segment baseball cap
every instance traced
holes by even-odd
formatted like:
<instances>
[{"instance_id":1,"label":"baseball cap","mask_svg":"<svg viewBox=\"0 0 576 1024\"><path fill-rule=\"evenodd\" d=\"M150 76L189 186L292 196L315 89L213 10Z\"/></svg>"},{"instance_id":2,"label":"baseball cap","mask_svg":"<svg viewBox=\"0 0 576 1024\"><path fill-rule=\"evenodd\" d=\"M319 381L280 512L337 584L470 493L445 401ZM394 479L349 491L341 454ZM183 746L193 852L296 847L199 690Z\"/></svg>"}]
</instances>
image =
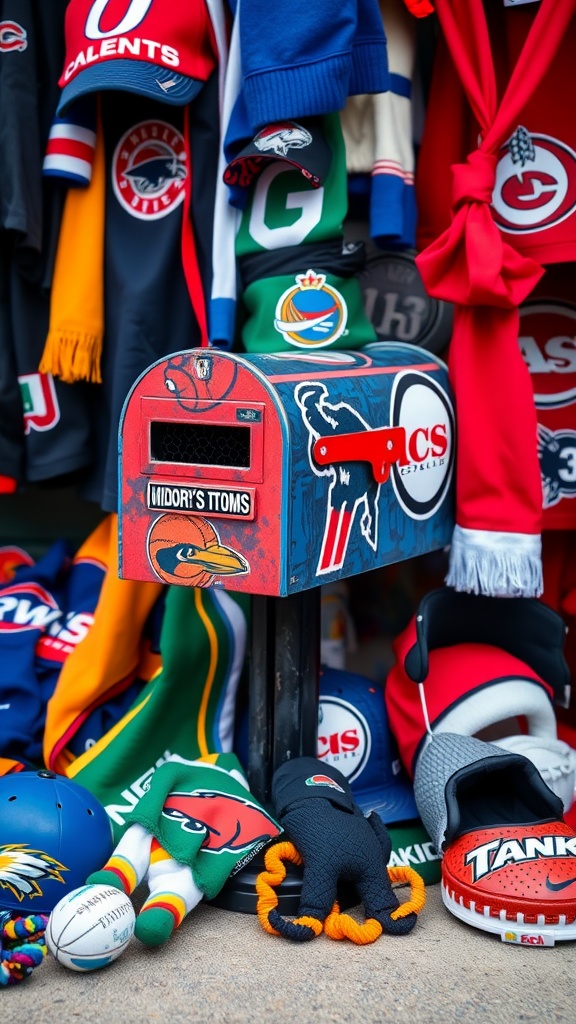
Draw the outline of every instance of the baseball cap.
<instances>
[{"instance_id":1,"label":"baseball cap","mask_svg":"<svg viewBox=\"0 0 576 1024\"><path fill-rule=\"evenodd\" d=\"M457 592L442 588L426 595L408 626L393 642L395 662L386 679L384 694L390 727L397 740L401 760L409 775L413 776L418 758L429 740L428 722L432 733L447 732L471 737L512 718L532 736L556 738L557 729L554 700L561 699L569 678L569 670L562 653L565 630L564 624L554 611L536 599L499 599Z\"/></svg>"},{"instance_id":2,"label":"baseball cap","mask_svg":"<svg viewBox=\"0 0 576 1024\"><path fill-rule=\"evenodd\" d=\"M170 0L152 0L148 3L123 5L115 18L117 8L92 0L70 0L65 17L65 63L59 82L62 91L57 111L59 117L79 97L102 90L118 90L136 93L174 105L187 105L196 95L217 64L217 49L212 24L205 0L188 0L184 3L174 3Z\"/></svg>"},{"instance_id":3,"label":"baseball cap","mask_svg":"<svg viewBox=\"0 0 576 1024\"><path fill-rule=\"evenodd\" d=\"M422 823L414 797L412 782L400 762L396 741L389 727L382 686L359 674L322 666L319 687L318 759L339 769L349 782L355 801L364 813L376 812L385 824L392 843L390 866L411 866L418 872L428 885L440 880L440 860Z\"/></svg>"},{"instance_id":4,"label":"baseball cap","mask_svg":"<svg viewBox=\"0 0 576 1024\"><path fill-rule=\"evenodd\" d=\"M271 161L281 161L297 169L314 187L319 187L324 181L329 171L332 158L332 152L325 135L321 118L307 118L300 121L283 121L270 124L259 130L253 138L229 163L224 172L224 181L227 185L242 188L248 188L263 168Z\"/></svg>"},{"instance_id":5,"label":"baseball cap","mask_svg":"<svg viewBox=\"0 0 576 1024\"><path fill-rule=\"evenodd\" d=\"M320 675L318 737L318 759L337 768L349 782L357 804L365 812L376 810L385 823L418 817L411 781L402 768L396 744L388 726L382 687L365 677L339 669L322 666Z\"/></svg>"}]
</instances>

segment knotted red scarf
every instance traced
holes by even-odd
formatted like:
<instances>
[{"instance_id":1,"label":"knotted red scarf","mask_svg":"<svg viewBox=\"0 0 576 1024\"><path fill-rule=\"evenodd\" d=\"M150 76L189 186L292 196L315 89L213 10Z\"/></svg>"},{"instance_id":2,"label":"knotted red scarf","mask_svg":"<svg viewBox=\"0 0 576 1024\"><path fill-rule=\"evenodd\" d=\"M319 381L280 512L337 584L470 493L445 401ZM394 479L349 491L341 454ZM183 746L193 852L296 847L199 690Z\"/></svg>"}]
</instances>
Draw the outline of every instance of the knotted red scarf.
<instances>
[{"instance_id":1,"label":"knotted red scarf","mask_svg":"<svg viewBox=\"0 0 576 1024\"><path fill-rule=\"evenodd\" d=\"M542 489L537 450L537 421L530 378L518 345L519 304L528 296L544 272L539 264L517 252L501 233L492 216L491 207L499 149L518 127L518 119L549 67L576 8L576 0L542 0L503 96L498 100L493 57L482 0L434 0L440 26L455 67L480 128L478 149L471 153L464 164L453 165L452 220L449 228L417 257L417 264L429 294L456 304L449 354L449 374L455 397L458 435L456 490L456 522L446 583L458 590L498 596L539 596L542 592L541 537Z\"/></svg>"}]
</instances>

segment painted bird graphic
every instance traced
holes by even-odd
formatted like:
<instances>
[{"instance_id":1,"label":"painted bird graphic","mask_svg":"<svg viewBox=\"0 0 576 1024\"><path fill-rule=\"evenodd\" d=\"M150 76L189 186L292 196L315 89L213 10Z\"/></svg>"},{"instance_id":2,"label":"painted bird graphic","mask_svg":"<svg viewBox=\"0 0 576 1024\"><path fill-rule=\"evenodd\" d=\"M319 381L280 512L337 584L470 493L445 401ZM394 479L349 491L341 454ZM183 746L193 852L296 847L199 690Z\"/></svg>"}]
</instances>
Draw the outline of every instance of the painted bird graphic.
<instances>
[{"instance_id":1,"label":"painted bird graphic","mask_svg":"<svg viewBox=\"0 0 576 1024\"><path fill-rule=\"evenodd\" d=\"M61 872L68 870L63 864L39 850L29 848L24 844L10 844L0 846L0 888L9 889L19 902L26 898L31 898L44 895L40 884L43 880L50 879L64 883Z\"/></svg>"},{"instance_id":2,"label":"painted bird graphic","mask_svg":"<svg viewBox=\"0 0 576 1024\"><path fill-rule=\"evenodd\" d=\"M250 848L279 834L280 830L275 822L262 808L248 800L242 799L231 794L215 791L196 790L190 793L180 792L171 792L163 805L162 815L179 824L186 833L206 834L202 847L210 853L218 853L222 851L235 852Z\"/></svg>"}]
</instances>

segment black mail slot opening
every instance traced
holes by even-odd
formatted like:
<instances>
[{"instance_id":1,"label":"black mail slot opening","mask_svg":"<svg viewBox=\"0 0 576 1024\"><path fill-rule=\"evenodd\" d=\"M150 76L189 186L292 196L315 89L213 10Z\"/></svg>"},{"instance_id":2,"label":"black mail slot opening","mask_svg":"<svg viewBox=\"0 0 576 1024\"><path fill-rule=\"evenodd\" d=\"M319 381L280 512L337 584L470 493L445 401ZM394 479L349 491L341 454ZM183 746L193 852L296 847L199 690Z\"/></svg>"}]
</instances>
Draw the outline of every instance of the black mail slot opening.
<instances>
[{"instance_id":1,"label":"black mail slot opening","mask_svg":"<svg viewBox=\"0 0 576 1024\"><path fill-rule=\"evenodd\" d=\"M158 462L241 468L250 468L250 427L242 426L150 421L150 440L151 460Z\"/></svg>"}]
</instances>

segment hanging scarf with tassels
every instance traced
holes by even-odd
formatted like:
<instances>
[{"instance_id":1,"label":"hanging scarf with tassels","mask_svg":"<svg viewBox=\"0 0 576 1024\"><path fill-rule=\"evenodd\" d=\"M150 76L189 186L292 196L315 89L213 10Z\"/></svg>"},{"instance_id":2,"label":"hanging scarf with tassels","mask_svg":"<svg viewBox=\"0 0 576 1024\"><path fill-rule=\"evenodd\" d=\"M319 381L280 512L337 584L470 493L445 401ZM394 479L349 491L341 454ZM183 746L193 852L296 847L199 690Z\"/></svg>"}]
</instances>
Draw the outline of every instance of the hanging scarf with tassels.
<instances>
[{"instance_id":1,"label":"hanging scarf with tassels","mask_svg":"<svg viewBox=\"0 0 576 1024\"><path fill-rule=\"evenodd\" d=\"M539 596L542 591L541 537L542 491L537 449L537 421L530 378L518 345L519 305L530 293L544 272L537 262L518 253L502 235L492 216L491 207L499 149L518 127L518 119L549 68L576 8L576 0L543 0L500 103L497 96L496 77L483 0L436 0L435 6L443 36L479 127L479 146L463 164L453 165L452 221L448 229L416 258L428 294L455 304L454 328L449 353L449 370L456 401L458 440L456 488L456 519L446 583L458 590L497 596Z\"/></svg>"},{"instance_id":2,"label":"hanging scarf with tassels","mask_svg":"<svg viewBox=\"0 0 576 1024\"><path fill-rule=\"evenodd\" d=\"M74 136L74 125L68 120L60 119L53 127L44 164L44 175L56 176L58 155L54 150L57 144L65 163L64 177L76 184L86 183L77 177L71 178L69 165L71 150L78 152L82 145L88 187L82 188L71 187L67 192L60 230L51 292L49 330L39 368L41 373L51 374L69 384L82 379L101 384L100 363L104 331L104 296L103 279L104 257L105 159L102 128L98 111L93 150L78 140L78 134L85 133L84 123L78 125Z\"/></svg>"}]
</instances>

